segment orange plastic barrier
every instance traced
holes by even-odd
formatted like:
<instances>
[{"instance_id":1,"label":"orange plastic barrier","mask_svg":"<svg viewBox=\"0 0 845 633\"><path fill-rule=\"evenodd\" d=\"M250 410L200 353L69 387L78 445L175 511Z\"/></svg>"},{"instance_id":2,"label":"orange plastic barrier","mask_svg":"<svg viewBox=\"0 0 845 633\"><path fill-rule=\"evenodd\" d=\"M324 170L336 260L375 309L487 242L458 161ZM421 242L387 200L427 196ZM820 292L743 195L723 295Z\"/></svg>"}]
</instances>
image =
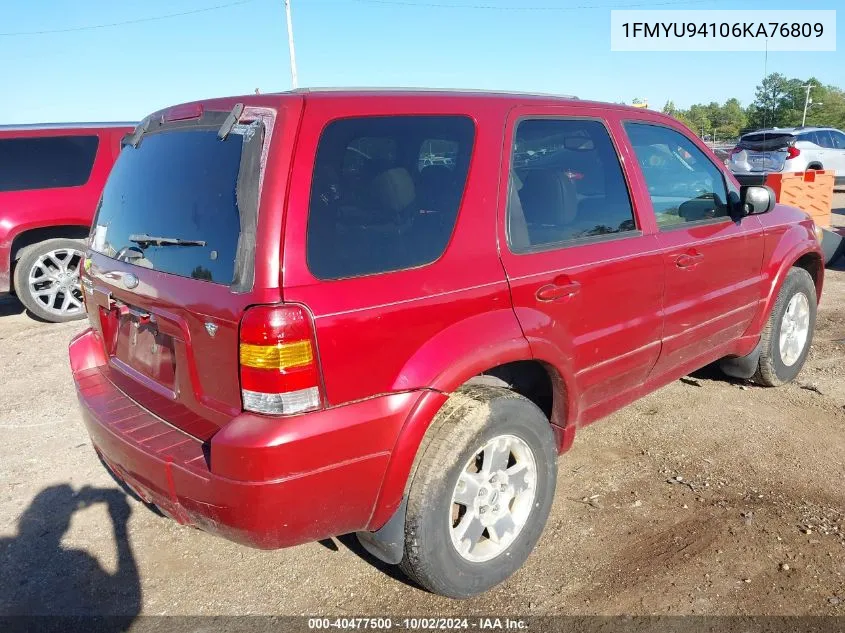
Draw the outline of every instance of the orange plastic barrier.
<instances>
[{"instance_id":1,"label":"orange plastic barrier","mask_svg":"<svg viewBox=\"0 0 845 633\"><path fill-rule=\"evenodd\" d=\"M777 202L802 209L810 215L818 226L830 227L831 219L835 172L820 170L802 172L771 174L767 176L765 183L775 191Z\"/></svg>"}]
</instances>

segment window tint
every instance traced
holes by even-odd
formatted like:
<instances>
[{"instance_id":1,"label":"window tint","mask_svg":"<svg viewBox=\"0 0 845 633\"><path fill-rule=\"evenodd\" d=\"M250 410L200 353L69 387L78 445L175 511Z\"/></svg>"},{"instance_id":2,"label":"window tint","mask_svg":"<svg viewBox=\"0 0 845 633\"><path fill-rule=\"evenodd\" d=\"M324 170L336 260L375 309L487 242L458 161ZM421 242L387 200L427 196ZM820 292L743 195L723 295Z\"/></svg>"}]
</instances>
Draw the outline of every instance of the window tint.
<instances>
[{"instance_id":1,"label":"window tint","mask_svg":"<svg viewBox=\"0 0 845 633\"><path fill-rule=\"evenodd\" d=\"M530 119L518 122L512 152L508 206L508 239L513 252L525 251L545 245L604 235L628 232L636 229L628 191L617 155L604 125L597 120Z\"/></svg>"},{"instance_id":2,"label":"window tint","mask_svg":"<svg viewBox=\"0 0 845 633\"><path fill-rule=\"evenodd\" d=\"M87 182L91 172L98 145L98 136L72 136L9 138L0 140L0 191L10 191L79 186Z\"/></svg>"},{"instance_id":3,"label":"window tint","mask_svg":"<svg viewBox=\"0 0 845 633\"><path fill-rule=\"evenodd\" d=\"M344 175L348 175L364 173L369 169L383 170L395 166L397 159L397 153L395 139L388 137L363 137L354 139L347 147L344 156L343 170Z\"/></svg>"},{"instance_id":4,"label":"window tint","mask_svg":"<svg viewBox=\"0 0 845 633\"><path fill-rule=\"evenodd\" d=\"M665 127L639 123L627 122L625 126L645 179L659 226L663 227L728 216L726 185L721 171L685 135Z\"/></svg>"},{"instance_id":5,"label":"window tint","mask_svg":"<svg viewBox=\"0 0 845 633\"><path fill-rule=\"evenodd\" d=\"M826 130L818 130L811 133L815 137L814 142L821 147L828 148L833 148L833 144L832 142L830 133Z\"/></svg>"},{"instance_id":6,"label":"window tint","mask_svg":"<svg viewBox=\"0 0 845 633\"><path fill-rule=\"evenodd\" d=\"M340 119L330 123L321 134L312 181L306 248L309 268L317 278L337 279L404 269L431 263L443 253L454 227L466 180L474 136L474 127L470 118L459 116L393 116ZM421 156L437 155L437 161L421 165ZM450 159L450 164L440 160L440 156Z\"/></svg>"},{"instance_id":7,"label":"window tint","mask_svg":"<svg viewBox=\"0 0 845 633\"><path fill-rule=\"evenodd\" d=\"M441 139L427 139L421 144L418 160L418 171L421 171L427 167L436 166L444 166L454 171L458 147L457 143L453 140Z\"/></svg>"},{"instance_id":8,"label":"window tint","mask_svg":"<svg viewBox=\"0 0 845 633\"><path fill-rule=\"evenodd\" d=\"M842 132L836 131L830 131L831 136L834 148L842 150L845 150L845 136Z\"/></svg>"},{"instance_id":9,"label":"window tint","mask_svg":"<svg viewBox=\"0 0 845 633\"><path fill-rule=\"evenodd\" d=\"M241 228L238 201L245 195L250 179L243 179L244 191L238 192L238 178L245 136L234 129L224 141L218 140L217 127L156 133L145 136L137 148L128 145L123 148L106 184L92 235L92 249L113 258L171 274L229 285L234 281L235 262ZM153 240L149 238L167 238L171 240L189 240L196 243L181 245Z\"/></svg>"}]
</instances>

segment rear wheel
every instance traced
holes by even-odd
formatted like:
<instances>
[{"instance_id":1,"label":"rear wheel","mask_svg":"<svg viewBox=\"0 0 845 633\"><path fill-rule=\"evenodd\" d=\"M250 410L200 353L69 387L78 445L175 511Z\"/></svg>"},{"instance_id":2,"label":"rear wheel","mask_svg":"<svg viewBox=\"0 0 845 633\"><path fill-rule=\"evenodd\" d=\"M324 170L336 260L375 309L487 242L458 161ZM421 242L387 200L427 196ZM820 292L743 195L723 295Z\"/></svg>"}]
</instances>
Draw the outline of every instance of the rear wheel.
<instances>
[{"instance_id":1,"label":"rear wheel","mask_svg":"<svg viewBox=\"0 0 845 633\"><path fill-rule=\"evenodd\" d=\"M83 318L85 314L79 277L80 270L84 256L82 242L70 239L58 238L34 244L27 247L22 251L15 268L14 281L15 291L19 299L32 314L41 319L52 322L65 322Z\"/></svg>"},{"instance_id":2,"label":"rear wheel","mask_svg":"<svg viewBox=\"0 0 845 633\"><path fill-rule=\"evenodd\" d=\"M803 366L810 349L815 325L817 304L815 285L809 273L801 268L791 268L781 288L776 302L762 335L761 342L761 353L758 368L753 378L755 382L765 386L778 386L791 381L797 376Z\"/></svg>"},{"instance_id":3,"label":"rear wheel","mask_svg":"<svg viewBox=\"0 0 845 633\"><path fill-rule=\"evenodd\" d=\"M405 550L401 567L408 576L429 591L456 598L478 594L506 579L524 563L542 533L552 503L556 481L556 450L549 422L531 401L505 388L485 385L472 385L454 393L430 429L409 488L405 532Z\"/></svg>"}]
</instances>

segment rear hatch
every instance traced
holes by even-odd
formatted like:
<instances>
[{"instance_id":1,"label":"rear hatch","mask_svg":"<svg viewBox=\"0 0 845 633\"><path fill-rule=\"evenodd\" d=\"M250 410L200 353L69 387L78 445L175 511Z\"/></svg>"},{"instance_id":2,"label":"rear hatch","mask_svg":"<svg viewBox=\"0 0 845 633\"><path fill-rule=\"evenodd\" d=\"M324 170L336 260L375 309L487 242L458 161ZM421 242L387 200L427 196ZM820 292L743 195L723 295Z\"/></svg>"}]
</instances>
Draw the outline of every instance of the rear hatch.
<instances>
[{"instance_id":1,"label":"rear hatch","mask_svg":"<svg viewBox=\"0 0 845 633\"><path fill-rule=\"evenodd\" d=\"M789 153L796 140L795 136L789 133L755 133L743 136L734 151L732 158L735 171L754 172L777 172L783 170L785 162L789 157Z\"/></svg>"},{"instance_id":2,"label":"rear hatch","mask_svg":"<svg viewBox=\"0 0 845 633\"><path fill-rule=\"evenodd\" d=\"M278 287L256 294L254 269L260 185L273 113L251 113L238 104L233 111L202 111L200 106L146 119L127 139L105 187L93 227L83 283L89 320L102 334L109 361L105 371L111 381L135 401L168 422L197 437L206 439L241 410L238 355L238 326L245 308L256 301L279 301Z\"/></svg>"}]
</instances>

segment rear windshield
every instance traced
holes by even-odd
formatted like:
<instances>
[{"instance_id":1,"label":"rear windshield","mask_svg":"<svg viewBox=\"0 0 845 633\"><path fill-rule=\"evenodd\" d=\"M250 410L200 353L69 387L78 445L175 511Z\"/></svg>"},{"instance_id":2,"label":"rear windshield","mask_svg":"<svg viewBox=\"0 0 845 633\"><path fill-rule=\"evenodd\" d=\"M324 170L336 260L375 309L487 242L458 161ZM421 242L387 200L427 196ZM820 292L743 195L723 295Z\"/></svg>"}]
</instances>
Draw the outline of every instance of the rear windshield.
<instances>
[{"instance_id":1,"label":"rear windshield","mask_svg":"<svg viewBox=\"0 0 845 633\"><path fill-rule=\"evenodd\" d=\"M754 133L743 136L740 140L739 145L745 148L762 151L772 151L786 148L793 144L796 140L795 136L789 133Z\"/></svg>"},{"instance_id":2,"label":"rear windshield","mask_svg":"<svg viewBox=\"0 0 845 633\"><path fill-rule=\"evenodd\" d=\"M137 148L128 145L123 148L104 189L102 200L92 233L92 249L109 257L171 274L228 285L233 283L240 231L240 215L238 203L238 180L245 135L232 131L225 140L219 140L216 129L203 128L195 129L188 128L145 135Z\"/></svg>"},{"instance_id":3,"label":"rear windshield","mask_svg":"<svg viewBox=\"0 0 845 633\"><path fill-rule=\"evenodd\" d=\"M340 119L329 124L320 137L312 182L307 237L307 261L312 274L321 279L337 279L411 268L430 263L442 255L453 231L465 185L474 138L474 125L471 119L461 116L388 116Z\"/></svg>"},{"instance_id":4,"label":"rear windshield","mask_svg":"<svg viewBox=\"0 0 845 633\"><path fill-rule=\"evenodd\" d=\"M10 138L0 140L0 192L80 186L88 182L98 147L98 137L94 135L79 136L36 137Z\"/></svg>"}]
</instances>

